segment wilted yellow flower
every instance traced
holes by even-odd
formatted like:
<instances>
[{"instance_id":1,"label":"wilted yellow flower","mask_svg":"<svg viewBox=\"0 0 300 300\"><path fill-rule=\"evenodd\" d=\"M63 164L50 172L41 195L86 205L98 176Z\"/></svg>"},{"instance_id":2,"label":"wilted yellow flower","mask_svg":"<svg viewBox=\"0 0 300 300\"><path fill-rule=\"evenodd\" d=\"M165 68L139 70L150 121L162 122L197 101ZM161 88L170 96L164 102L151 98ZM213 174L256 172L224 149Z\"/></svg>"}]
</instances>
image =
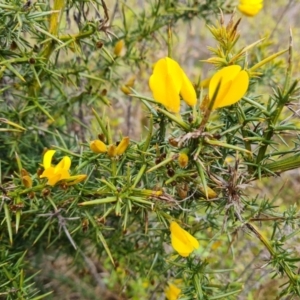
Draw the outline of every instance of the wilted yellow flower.
<instances>
[{"instance_id":1,"label":"wilted yellow flower","mask_svg":"<svg viewBox=\"0 0 300 300\"><path fill-rule=\"evenodd\" d=\"M149 80L149 85L152 92L155 100L163 105L170 111L174 113L178 113L180 109L180 94L184 101L190 106L194 106L197 102L195 89L182 69L177 62L170 58L166 57L161 59L155 64L153 72Z\"/></svg>"},{"instance_id":2,"label":"wilted yellow flower","mask_svg":"<svg viewBox=\"0 0 300 300\"><path fill-rule=\"evenodd\" d=\"M21 172L21 179L23 184L26 188L30 188L32 187L32 183L33 183L29 173L24 169L22 169Z\"/></svg>"},{"instance_id":3,"label":"wilted yellow flower","mask_svg":"<svg viewBox=\"0 0 300 300\"><path fill-rule=\"evenodd\" d=\"M40 175L40 178L47 178L48 180L47 184L53 186L58 182L61 180L66 179L70 177L69 171L71 164L71 160L68 156L64 156L60 162L55 166L51 165L53 155L57 151L53 150L46 150L48 151L44 154L43 161L44 172Z\"/></svg>"},{"instance_id":4,"label":"wilted yellow flower","mask_svg":"<svg viewBox=\"0 0 300 300\"><path fill-rule=\"evenodd\" d=\"M241 70L241 67L238 65L234 65L225 67L220 70L214 74L210 81L209 88L209 97L211 101L217 88L220 83L220 85L214 104L213 109L221 108L222 107L231 105L237 102L244 96L247 91L249 84L249 78L248 74L245 70Z\"/></svg>"},{"instance_id":5,"label":"wilted yellow flower","mask_svg":"<svg viewBox=\"0 0 300 300\"><path fill-rule=\"evenodd\" d=\"M192 252L198 248L199 248L199 242L191 235L185 230L179 226L176 222L172 221L170 225L171 237L171 242L173 247L181 256L185 257L189 256Z\"/></svg>"},{"instance_id":6,"label":"wilted yellow flower","mask_svg":"<svg viewBox=\"0 0 300 300\"><path fill-rule=\"evenodd\" d=\"M107 151L107 146L100 140L95 140L90 142L90 148L93 152L98 154L101 153L106 153Z\"/></svg>"},{"instance_id":7,"label":"wilted yellow flower","mask_svg":"<svg viewBox=\"0 0 300 300\"><path fill-rule=\"evenodd\" d=\"M255 15L262 9L263 5L263 0L240 0L239 3L238 8L241 12L247 16L253 16Z\"/></svg>"},{"instance_id":8,"label":"wilted yellow flower","mask_svg":"<svg viewBox=\"0 0 300 300\"><path fill-rule=\"evenodd\" d=\"M175 285L171 283L169 283L167 288L165 290L165 295L168 300L177 300L181 292L181 289L179 288Z\"/></svg>"}]
</instances>

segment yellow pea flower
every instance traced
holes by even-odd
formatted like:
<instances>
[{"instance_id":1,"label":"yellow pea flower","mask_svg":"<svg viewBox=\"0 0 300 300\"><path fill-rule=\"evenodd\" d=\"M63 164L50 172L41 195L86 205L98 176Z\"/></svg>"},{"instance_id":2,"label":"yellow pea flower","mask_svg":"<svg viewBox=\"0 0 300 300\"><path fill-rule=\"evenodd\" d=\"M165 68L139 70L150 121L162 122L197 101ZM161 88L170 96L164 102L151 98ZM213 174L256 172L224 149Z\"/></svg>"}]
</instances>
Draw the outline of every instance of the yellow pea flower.
<instances>
[{"instance_id":1,"label":"yellow pea flower","mask_svg":"<svg viewBox=\"0 0 300 300\"><path fill-rule=\"evenodd\" d=\"M51 165L53 155L57 151L53 150L46 150L48 151L44 154L43 161L44 172L40 175L40 178L47 178L48 180L47 184L53 186L58 182L61 180L70 178L69 170L71 165L71 160L68 156L64 156L60 162L55 166Z\"/></svg>"},{"instance_id":2,"label":"yellow pea flower","mask_svg":"<svg viewBox=\"0 0 300 300\"><path fill-rule=\"evenodd\" d=\"M90 148L93 152L97 154L102 153L106 153L107 151L107 146L100 140L95 140L90 142Z\"/></svg>"},{"instance_id":3,"label":"yellow pea flower","mask_svg":"<svg viewBox=\"0 0 300 300\"><path fill-rule=\"evenodd\" d=\"M191 235L185 230L178 225L177 223L173 221L170 225L171 236L171 240L172 246L181 256L186 257L190 255L193 251L199 248L199 242Z\"/></svg>"},{"instance_id":4,"label":"yellow pea flower","mask_svg":"<svg viewBox=\"0 0 300 300\"><path fill-rule=\"evenodd\" d=\"M248 74L245 70L241 70L241 67L238 65L230 65L232 66L225 67L220 70L213 75L210 81L209 86L209 98L212 99L219 84L220 85L213 107L215 109L231 105L237 102L244 96L247 91L249 84L249 78Z\"/></svg>"},{"instance_id":5,"label":"yellow pea flower","mask_svg":"<svg viewBox=\"0 0 300 300\"><path fill-rule=\"evenodd\" d=\"M181 292L181 289L179 288L175 285L171 283L169 283L167 288L165 290L165 295L168 300L177 300Z\"/></svg>"},{"instance_id":6,"label":"yellow pea flower","mask_svg":"<svg viewBox=\"0 0 300 300\"><path fill-rule=\"evenodd\" d=\"M241 12L247 16L254 16L262 9L263 5L263 0L240 0L239 3L238 8Z\"/></svg>"},{"instance_id":7,"label":"yellow pea flower","mask_svg":"<svg viewBox=\"0 0 300 300\"><path fill-rule=\"evenodd\" d=\"M170 111L177 114L180 110L180 94L184 101L190 106L195 106L197 99L195 90L192 84L182 69L177 62L170 58L166 57L157 61L154 67L153 72L149 80L149 85L151 90L153 94L153 98L159 103L163 105Z\"/></svg>"}]
</instances>

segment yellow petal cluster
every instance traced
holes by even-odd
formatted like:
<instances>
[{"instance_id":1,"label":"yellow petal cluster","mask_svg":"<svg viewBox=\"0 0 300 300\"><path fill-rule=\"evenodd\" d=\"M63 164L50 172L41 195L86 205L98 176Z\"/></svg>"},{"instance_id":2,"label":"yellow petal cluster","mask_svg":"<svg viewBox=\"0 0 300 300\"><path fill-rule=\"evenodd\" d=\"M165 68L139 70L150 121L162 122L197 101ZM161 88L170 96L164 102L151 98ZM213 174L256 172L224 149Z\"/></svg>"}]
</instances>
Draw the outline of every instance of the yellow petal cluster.
<instances>
[{"instance_id":1,"label":"yellow petal cluster","mask_svg":"<svg viewBox=\"0 0 300 300\"><path fill-rule=\"evenodd\" d=\"M182 69L177 62L170 58L166 57L157 61L154 67L153 72L149 80L149 85L151 90L153 94L153 98L159 103L165 106L170 112L174 113L178 113L180 110L180 94L184 101L190 106L195 106L197 99L195 90L192 84Z\"/></svg>"},{"instance_id":2,"label":"yellow petal cluster","mask_svg":"<svg viewBox=\"0 0 300 300\"><path fill-rule=\"evenodd\" d=\"M263 7L263 0L240 0L239 3L238 8L241 12L247 16L255 16Z\"/></svg>"},{"instance_id":3,"label":"yellow petal cluster","mask_svg":"<svg viewBox=\"0 0 300 300\"><path fill-rule=\"evenodd\" d=\"M68 156L64 156L60 162L55 166L52 166L51 161L52 163L52 158L54 154L57 151L53 150L46 150L48 151L44 154L43 161L44 172L40 175L40 178L47 178L48 180L47 184L53 186L59 181L64 179L68 179L70 176L69 171L71 164L71 160Z\"/></svg>"},{"instance_id":4,"label":"yellow petal cluster","mask_svg":"<svg viewBox=\"0 0 300 300\"><path fill-rule=\"evenodd\" d=\"M123 137L121 141L117 146L113 144L112 144L108 146L103 142L100 140L94 140L90 142L90 148L94 153L98 154L102 153L106 153L109 155L107 156L113 157L122 155L127 149L129 145L130 141L129 137Z\"/></svg>"},{"instance_id":5,"label":"yellow petal cluster","mask_svg":"<svg viewBox=\"0 0 300 300\"><path fill-rule=\"evenodd\" d=\"M209 99L212 100L217 90L219 85L219 89L214 102L213 109L215 109L231 105L237 102L244 96L247 91L249 84L249 78L248 74L244 69L243 71L239 65L231 65L223 68L214 74L211 79L209 85Z\"/></svg>"},{"instance_id":6,"label":"yellow petal cluster","mask_svg":"<svg viewBox=\"0 0 300 300\"><path fill-rule=\"evenodd\" d=\"M52 165L52 158L56 151L54 150L47 150L43 157L43 164L44 170L42 174L41 173L40 178L47 178L48 180L47 184L53 186L57 183L62 180L65 180L66 185L73 185L83 181L87 178L87 175L83 174L70 176L69 170L71 165L71 160L68 156L64 156L59 163L55 166Z\"/></svg>"},{"instance_id":7,"label":"yellow petal cluster","mask_svg":"<svg viewBox=\"0 0 300 300\"><path fill-rule=\"evenodd\" d=\"M170 225L171 237L171 242L172 246L181 256L186 257L190 255L193 251L199 248L199 242L190 234L185 230L179 226L176 222L172 221Z\"/></svg>"},{"instance_id":8,"label":"yellow petal cluster","mask_svg":"<svg viewBox=\"0 0 300 300\"><path fill-rule=\"evenodd\" d=\"M177 300L181 292L181 289L179 288L175 285L171 283L170 282L168 286L165 290L165 295L168 300Z\"/></svg>"}]
</instances>

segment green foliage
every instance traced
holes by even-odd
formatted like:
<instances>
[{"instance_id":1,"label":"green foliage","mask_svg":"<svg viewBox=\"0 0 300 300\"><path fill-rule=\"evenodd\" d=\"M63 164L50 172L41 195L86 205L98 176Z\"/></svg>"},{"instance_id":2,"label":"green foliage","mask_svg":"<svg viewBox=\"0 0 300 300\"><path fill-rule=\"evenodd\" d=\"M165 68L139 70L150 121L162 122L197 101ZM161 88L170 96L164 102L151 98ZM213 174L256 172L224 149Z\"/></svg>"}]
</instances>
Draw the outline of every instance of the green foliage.
<instances>
[{"instance_id":1,"label":"green foliage","mask_svg":"<svg viewBox=\"0 0 300 300\"><path fill-rule=\"evenodd\" d=\"M299 167L297 115L293 103L299 92L297 82L292 79L293 45L271 54L266 41L251 41L250 46L239 44L240 33L234 16L226 25L222 17L219 22L215 21L220 8L225 13L233 10L222 1L146 1L143 9L118 1L109 10L107 1L54 1L51 7L43 2L6 1L0 4L0 159L1 199L0 296L4 299L57 299L59 294L55 287L55 279L80 295L80 299L99 299L99 295L119 295L127 299L161 299L168 282L177 282L182 292L182 299L237 299L247 284L244 275L246 264L254 268L242 251L257 252L264 248L268 261L260 263L274 276L282 278L276 297L300 295L297 252L293 244L299 231L298 226L299 213L297 207L277 207L275 195L270 201L247 187L252 183L265 178L270 179L282 173ZM213 55L205 61L218 68L239 63L248 73L251 79L248 94L237 104L214 111L207 101L206 91L199 82L194 85L200 102L192 108L182 107L180 116L170 113L148 96L146 86L157 49L163 50L163 56L172 55L172 32L180 39L180 24L194 22L199 18L215 24L205 29L217 40L209 49ZM42 156L49 148L57 150L52 162L59 165L59 156L68 156L72 159L71 176L52 186L40 177L43 171ZM201 247L187 258L175 254L170 246L170 221L176 221L199 240ZM132 136L128 145L125 131L121 134L114 124L122 123L125 114L112 109L120 96L133 115L133 107L143 106L140 135ZM44 279L54 284L47 285L40 274L49 256L71 269L80 284L76 284L66 276ZM107 151L91 151L90 142L98 137ZM279 63L278 57L287 52L288 64ZM178 159L183 153L187 158L183 165ZM236 252L242 253L242 263L237 259ZM125 78L136 74L136 82ZM248 296L255 292L248 287Z\"/></svg>"}]
</instances>

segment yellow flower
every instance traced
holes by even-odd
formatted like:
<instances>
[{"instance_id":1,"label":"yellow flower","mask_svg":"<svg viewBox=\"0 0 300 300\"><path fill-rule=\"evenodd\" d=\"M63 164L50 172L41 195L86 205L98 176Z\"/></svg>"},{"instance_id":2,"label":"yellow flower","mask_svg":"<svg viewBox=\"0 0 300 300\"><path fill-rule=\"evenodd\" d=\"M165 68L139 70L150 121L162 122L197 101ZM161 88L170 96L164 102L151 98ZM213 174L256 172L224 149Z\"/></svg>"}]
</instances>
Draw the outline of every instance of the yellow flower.
<instances>
[{"instance_id":1,"label":"yellow flower","mask_svg":"<svg viewBox=\"0 0 300 300\"><path fill-rule=\"evenodd\" d=\"M262 9L263 5L263 0L240 0L239 3L238 8L241 12L247 16L251 16L251 17L255 15Z\"/></svg>"},{"instance_id":2,"label":"yellow flower","mask_svg":"<svg viewBox=\"0 0 300 300\"><path fill-rule=\"evenodd\" d=\"M171 283L170 282L168 286L165 290L165 294L167 299L170 300L177 300L181 292L181 289L180 289L175 285Z\"/></svg>"},{"instance_id":3,"label":"yellow flower","mask_svg":"<svg viewBox=\"0 0 300 300\"><path fill-rule=\"evenodd\" d=\"M189 256L192 252L198 248L199 248L199 242L191 235L185 230L180 227L177 223L173 221L170 225L171 237L171 242L173 247L181 256L185 257Z\"/></svg>"},{"instance_id":4,"label":"yellow flower","mask_svg":"<svg viewBox=\"0 0 300 300\"><path fill-rule=\"evenodd\" d=\"M107 151L107 146L100 140L95 140L90 142L90 148L93 152L97 154L102 153L106 153Z\"/></svg>"},{"instance_id":5,"label":"yellow flower","mask_svg":"<svg viewBox=\"0 0 300 300\"><path fill-rule=\"evenodd\" d=\"M219 84L220 85L214 104L213 109L221 108L222 107L231 105L237 102L244 96L247 91L249 84L249 78L248 74L245 70L241 70L241 67L238 65L234 65L225 67L220 70L212 76L209 86L209 97L211 101Z\"/></svg>"},{"instance_id":6,"label":"yellow flower","mask_svg":"<svg viewBox=\"0 0 300 300\"><path fill-rule=\"evenodd\" d=\"M55 166L51 165L53 155L57 151L53 150L48 150L44 155L43 159L43 163L44 171L40 176L40 178L47 178L48 180L47 184L53 186L58 182L61 180L66 179L70 177L69 171L71 164L71 160L68 156L64 156L60 162Z\"/></svg>"},{"instance_id":7,"label":"yellow flower","mask_svg":"<svg viewBox=\"0 0 300 300\"><path fill-rule=\"evenodd\" d=\"M180 110L180 94L184 101L190 106L194 106L197 100L195 90L193 86L186 75L177 62L170 58L166 57L161 59L155 64L153 72L149 80L149 85L152 92L155 100L163 105L170 111L177 114Z\"/></svg>"}]
</instances>

